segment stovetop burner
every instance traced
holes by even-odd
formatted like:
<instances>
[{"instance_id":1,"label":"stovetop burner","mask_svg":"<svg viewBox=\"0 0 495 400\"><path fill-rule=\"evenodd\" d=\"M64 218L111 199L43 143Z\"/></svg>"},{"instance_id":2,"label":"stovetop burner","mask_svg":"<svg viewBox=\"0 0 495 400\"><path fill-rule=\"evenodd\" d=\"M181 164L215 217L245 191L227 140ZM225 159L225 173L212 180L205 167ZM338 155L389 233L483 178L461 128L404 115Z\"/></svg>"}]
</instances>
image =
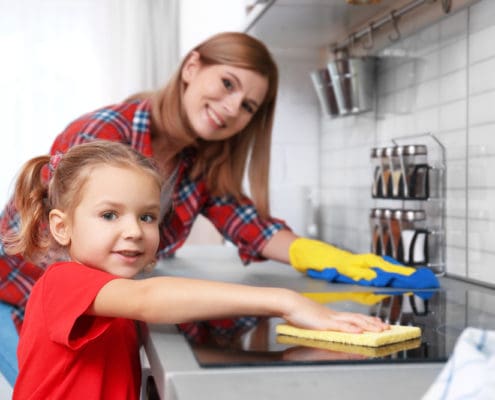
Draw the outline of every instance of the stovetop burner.
<instances>
[{"instance_id":1,"label":"stovetop burner","mask_svg":"<svg viewBox=\"0 0 495 400\"><path fill-rule=\"evenodd\" d=\"M438 291L358 292L312 293L306 295L336 310L358 312L378 316L392 324L411 325L420 327L422 331L421 339L375 348L305 340L276 335L275 326L283 321L275 318L258 320L254 327L226 336L212 331L199 344L191 337L190 345L200 367L223 367L305 365L359 363L442 362L446 361L463 329L469 326L486 329L495 329L495 294L486 291L474 289L466 290Z\"/></svg>"}]
</instances>

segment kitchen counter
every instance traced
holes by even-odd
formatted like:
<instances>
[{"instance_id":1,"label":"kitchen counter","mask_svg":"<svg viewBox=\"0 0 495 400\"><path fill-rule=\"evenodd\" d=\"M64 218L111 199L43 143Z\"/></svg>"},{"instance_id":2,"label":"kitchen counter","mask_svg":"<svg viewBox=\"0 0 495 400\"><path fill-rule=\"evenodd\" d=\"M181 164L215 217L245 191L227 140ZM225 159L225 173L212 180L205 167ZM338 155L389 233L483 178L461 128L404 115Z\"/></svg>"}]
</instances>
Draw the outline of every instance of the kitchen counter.
<instances>
[{"instance_id":1,"label":"kitchen counter","mask_svg":"<svg viewBox=\"0 0 495 400\"><path fill-rule=\"evenodd\" d=\"M220 400L243 399L300 400L306 398L325 398L335 395L340 399L379 398L383 400L400 398L404 400L421 398L443 367L443 363L360 364L330 365L255 366L222 368L201 368L185 338L173 325L148 325L149 331L144 340L144 348L147 359L144 363L144 380L152 374L162 400L195 400L201 398ZM179 251L175 257L161 262L154 271L154 275L166 275L225 281L260 286L277 286L289 288L302 292L347 292L376 291L376 289L350 285L332 284L305 277L285 264L269 261L244 267L237 256L237 250L229 246L186 246ZM448 290L469 284L444 277L440 279L442 288Z\"/></svg>"}]
</instances>

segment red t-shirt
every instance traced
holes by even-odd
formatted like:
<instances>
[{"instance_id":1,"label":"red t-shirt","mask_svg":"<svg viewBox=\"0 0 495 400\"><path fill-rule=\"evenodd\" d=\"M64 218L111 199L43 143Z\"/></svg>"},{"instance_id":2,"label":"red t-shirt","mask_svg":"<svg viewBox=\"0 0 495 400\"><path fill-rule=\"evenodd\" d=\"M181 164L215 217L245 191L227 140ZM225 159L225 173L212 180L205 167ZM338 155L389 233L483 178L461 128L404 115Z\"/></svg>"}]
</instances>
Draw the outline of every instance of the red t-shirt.
<instances>
[{"instance_id":1,"label":"red t-shirt","mask_svg":"<svg viewBox=\"0 0 495 400\"><path fill-rule=\"evenodd\" d=\"M134 321L128 319L99 317L84 315L85 311L93 301L101 288L110 281L119 277L73 262L52 264L34 286L27 305L25 319L21 332L18 350L19 374L14 389L13 399L68 400L109 399L128 400L139 399L141 373L140 369L138 337Z\"/></svg>"}]
</instances>

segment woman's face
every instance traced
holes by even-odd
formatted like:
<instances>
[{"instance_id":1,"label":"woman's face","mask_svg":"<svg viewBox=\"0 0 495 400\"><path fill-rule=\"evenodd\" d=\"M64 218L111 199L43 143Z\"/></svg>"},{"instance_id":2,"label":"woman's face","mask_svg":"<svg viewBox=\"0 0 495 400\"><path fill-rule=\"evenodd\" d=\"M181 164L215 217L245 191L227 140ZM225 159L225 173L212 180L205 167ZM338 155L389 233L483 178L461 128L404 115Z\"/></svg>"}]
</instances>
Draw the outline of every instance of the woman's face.
<instances>
[{"instance_id":1,"label":"woman's face","mask_svg":"<svg viewBox=\"0 0 495 400\"><path fill-rule=\"evenodd\" d=\"M197 136L205 140L223 140L231 137L246 127L264 100L268 89L268 82L267 78L253 71L227 65L202 65L199 59L199 54L194 52L184 65L182 72L182 78L186 85L183 101L183 106L189 122Z\"/></svg>"}]
</instances>

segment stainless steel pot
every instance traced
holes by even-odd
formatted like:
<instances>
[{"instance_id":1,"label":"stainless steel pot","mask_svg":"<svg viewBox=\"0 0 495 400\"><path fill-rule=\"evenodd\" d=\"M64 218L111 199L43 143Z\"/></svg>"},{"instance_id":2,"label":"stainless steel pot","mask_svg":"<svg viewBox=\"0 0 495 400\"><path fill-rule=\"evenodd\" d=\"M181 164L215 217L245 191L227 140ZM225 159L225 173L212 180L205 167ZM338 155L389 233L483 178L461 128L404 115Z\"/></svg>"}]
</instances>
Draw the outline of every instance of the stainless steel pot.
<instances>
[{"instance_id":1,"label":"stainless steel pot","mask_svg":"<svg viewBox=\"0 0 495 400\"><path fill-rule=\"evenodd\" d=\"M329 72L331 82L338 109L338 114L342 116L362 113L373 109L375 81L376 57L363 57L361 58L342 58L328 63L327 68Z\"/></svg>"},{"instance_id":2,"label":"stainless steel pot","mask_svg":"<svg viewBox=\"0 0 495 400\"><path fill-rule=\"evenodd\" d=\"M334 117L339 115L339 111L328 69L324 68L311 72L310 76L320 104L322 110L325 114L329 116Z\"/></svg>"}]
</instances>

